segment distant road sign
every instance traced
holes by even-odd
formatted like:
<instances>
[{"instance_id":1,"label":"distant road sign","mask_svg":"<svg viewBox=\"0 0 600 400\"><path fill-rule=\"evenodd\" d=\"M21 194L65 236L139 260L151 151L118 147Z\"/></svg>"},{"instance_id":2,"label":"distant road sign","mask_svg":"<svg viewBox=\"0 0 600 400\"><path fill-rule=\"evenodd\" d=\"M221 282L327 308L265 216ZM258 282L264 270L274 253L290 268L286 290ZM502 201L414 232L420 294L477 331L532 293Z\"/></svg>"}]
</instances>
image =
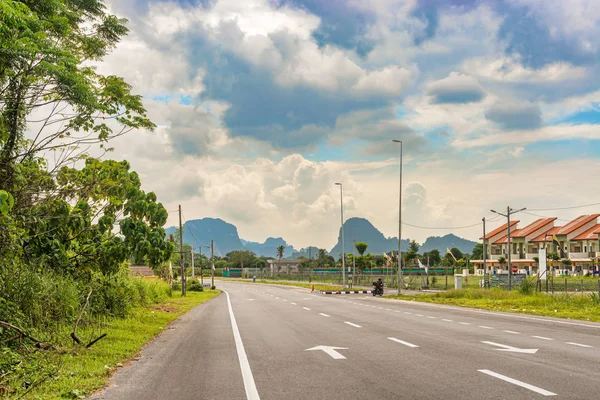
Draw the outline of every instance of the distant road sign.
<instances>
[{"instance_id":1,"label":"distant road sign","mask_svg":"<svg viewBox=\"0 0 600 400\"><path fill-rule=\"evenodd\" d=\"M512 266L511 267L512 273L517 273L518 271L518 266L514 265Z\"/></svg>"}]
</instances>

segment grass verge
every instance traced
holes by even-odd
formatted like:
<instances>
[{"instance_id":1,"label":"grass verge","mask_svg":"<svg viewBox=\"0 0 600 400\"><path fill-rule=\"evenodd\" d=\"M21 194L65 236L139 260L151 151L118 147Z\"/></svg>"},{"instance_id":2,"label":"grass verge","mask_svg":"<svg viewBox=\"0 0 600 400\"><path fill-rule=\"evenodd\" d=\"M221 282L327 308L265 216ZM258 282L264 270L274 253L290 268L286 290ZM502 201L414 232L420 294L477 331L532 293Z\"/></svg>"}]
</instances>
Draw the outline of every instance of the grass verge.
<instances>
[{"instance_id":1,"label":"grass verge","mask_svg":"<svg viewBox=\"0 0 600 400\"><path fill-rule=\"evenodd\" d=\"M116 369L136 355L145 344L165 329L170 323L196 306L217 296L221 291L213 290L202 292L189 292L185 298L175 292L172 297L153 305L136 307L128 317L123 319L106 319L103 325L102 333L107 333L107 337L88 349L82 348L44 352L32 352L23 364L24 368L13 371L12 388L8 398L41 399L78 399L83 398L105 385ZM84 327L77 332L80 337L96 337L98 332L92 332Z\"/></svg>"},{"instance_id":2,"label":"grass verge","mask_svg":"<svg viewBox=\"0 0 600 400\"><path fill-rule=\"evenodd\" d=\"M259 280L257 279L256 283L259 284L276 285L297 287L309 289L312 289L313 283L292 282L282 281L275 281ZM314 283L314 287L316 291L337 291L342 289L342 285L331 285ZM235 281L243 282L247 282L252 283L252 279L231 279L227 281L237 282ZM347 289L350 290L364 290L362 289Z\"/></svg>"},{"instance_id":3,"label":"grass verge","mask_svg":"<svg viewBox=\"0 0 600 400\"><path fill-rule=\"evenodd\" d=\"M573 294L567 293L553 294L540 293L524 294L517 291L509 291L501 289L463 289L431 294L422 294L410 296L389 296L388 298L458 306L497 311L528 314L600 322L600 297L599 293L585 294Z\"/></svg>"}]
</instances>

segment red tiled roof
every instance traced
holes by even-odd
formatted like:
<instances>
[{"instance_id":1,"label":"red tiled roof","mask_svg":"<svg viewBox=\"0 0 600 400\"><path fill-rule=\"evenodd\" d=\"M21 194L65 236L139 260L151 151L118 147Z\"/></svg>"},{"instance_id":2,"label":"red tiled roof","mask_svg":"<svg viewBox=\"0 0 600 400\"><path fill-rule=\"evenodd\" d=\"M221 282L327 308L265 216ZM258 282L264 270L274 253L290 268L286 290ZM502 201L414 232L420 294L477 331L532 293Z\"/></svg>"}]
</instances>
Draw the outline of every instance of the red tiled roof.
<instances>
[{"instance_id":1,"label":"red tiled roof","mask_svg":"<svg viewBox=\"0 0 600 400\"><path fill-rule=\"evenodd\" d=\"M511 237L525 237L549 224L553 222L558 218L555 217L553 218L541 218L537 220L523 228L518 230L513 233L511 231Z\"/></svg>"},{"instance_id":2,"label":"red tiled roof","mask_svg":"<svg viewBox=\"0 0 600 400\"><path fill-rule=\"evenodd\" d=\"M562 226L558 226L551 229L531 240L529 241L532 242L544 242L544 241L548 242L552 242L552 235L557 234L557 232L563 228Z\"/></svg>"},{"instance_id":3,"label":"red tiled roof","mask_svg":"<svg viewBox=\"0 0 600 400\"><path fill-rule=\"evenodd\" d=\"M576 237L571 240L597 240L598 238L598 233L600 230L600 224L596 224L595 226L582 233Z\"/></svg>"},{"instance_id":4,"label":"red tiled roof","mask_svg":"<svg viewBox=\"0 0 600 400\"><path fill-rule=\"evenodd\" d=\"M567 235L571 233L582 226L592 221L597 219L600 215L600 214L594 214L590 215L584 215L580 216L572 221L563 226L555 235Z\"/></svg>"},{"instance_id":5,"label":"red tiled roof","mask_svg":"<svg viewBox=\"0 0 600 400\"><path fill-rule=\"evenodd\" d=\"M496 245L497 244L506 244L508 241L508 235L506 235L504 236L498 240L492 243L492 244Z\"/></svg>"},{"instance_id":6,"label":"red tiled roof","mask_svg":"<svg viewBox=\"0 0 600 400\"><path fill-rule=\"evenodd\" d=\"M503 231L506 231L508 227L508 224L503 224L503 225L495 229L490 232L487 232L485 238L488 239L494 236ZM520 222L519 220L514 220L516 221L511 221L511 227L512 227ZM483 235L480 239L484 239Z\"/></svg>"}]
</instances>

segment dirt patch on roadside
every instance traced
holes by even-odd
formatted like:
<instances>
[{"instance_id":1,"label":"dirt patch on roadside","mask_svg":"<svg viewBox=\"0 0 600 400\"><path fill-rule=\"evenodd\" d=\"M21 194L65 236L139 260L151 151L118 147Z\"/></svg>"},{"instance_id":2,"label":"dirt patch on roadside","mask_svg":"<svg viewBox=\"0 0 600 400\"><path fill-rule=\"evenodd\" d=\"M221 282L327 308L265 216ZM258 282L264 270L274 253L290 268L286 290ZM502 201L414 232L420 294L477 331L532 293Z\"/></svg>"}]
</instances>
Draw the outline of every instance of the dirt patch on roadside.
<instances>
[{"instance_id":1,"label":"dirt patch on roadside","mask_svg":"<svg viewBox=\"0 0 600 400\"><path fill-rule=\"evenodd\" d=\"M166 304L162 304L160 305L152 306L151 309L157 311L161 311L169 313L175 313L179 311L179 308L172 305Z\"/></svg>"}]
</instances>

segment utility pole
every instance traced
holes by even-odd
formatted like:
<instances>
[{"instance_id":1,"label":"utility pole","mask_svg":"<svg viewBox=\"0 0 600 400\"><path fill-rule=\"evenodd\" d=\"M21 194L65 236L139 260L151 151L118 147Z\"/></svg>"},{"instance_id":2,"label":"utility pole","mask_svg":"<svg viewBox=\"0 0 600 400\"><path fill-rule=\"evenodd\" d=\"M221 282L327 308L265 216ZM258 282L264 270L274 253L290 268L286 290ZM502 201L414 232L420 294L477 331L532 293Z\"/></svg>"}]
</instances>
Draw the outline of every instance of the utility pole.
<instances>
[{"instance_id":1,"label":"utility pole","mask_svg":"<svg viewBox=\"0 0 600 400\"><path fill-rule=\"evenodd\" d=\"M341 234L342 256L342 272L343 288L346 288L345 259L344 235L344 228L343 205L343 187L342 183L335 183L335 184L340 186L341 211Z\"/></svg>"},{"instance_id":2,"label":"utility pole","mask_svg":"<svg viewBox=\"0 0 600 400\"><path fill-rule=\"evenodd\" d=\"M194 248L192 245L191 255L192 273L192 278L195 278L195 273L194 256Z\"/></svg>"},{"instance_id":3,"label":"utility pole","mask_svg":"<svg viewBox=\"0 0 600 400\"><path fill-rule=\"evenodd\" d=\"M201 265L200 263L201 279L201 283L203 287L203 267L202 250L202 244L200 243L199 247L200 255L200 259Z\"/></svg>"},{"instance_id":4,"label":"utility pole","mask_svg":"<svg viewBox=\"0 0 600 400\"><path fill-rule=\"evenodd\" d=\"M507 256L508 268L509 278L508 287L510 291L512 288L512 278L511 257L511 253L510 230L511 232L510 215L526 210L526 207L518 210L514 210L507 206L507 211L505 215L494 210L490 211L497 214L507 218L507 250L508 254Z\"/></svg>"},{"instance_id":5,"label":"utility pole","mask_svg":"<svg viewBox=\"0 0 600 400\"><path fill-rule=\"evenodd\" d=\"M179 205L179 215L180 245L181 267L181 272L182 292L182 296L186 296L185 268L184 262L183 241L183 237L182 216L181 205Z\"/></svg>"},{"instance_id":6,"label":"utility pole","mask_svg":"<svg viewBox=\"0 0 600 400\"><path fill-rule=\"evenodd\" d=\"M398 228L399 232L398 237L398 248L397 265L398 269L397 273L398 283L398 295L401 295L401 283L403 282L402 271L401 241L402 214L402 181L403 153L402 155L403 142L399 140L393 140L394 143L400 143L400 150L399 185L399 215Z\"/></svg>"},{"instance_id":7,"label":"utility pole","mask_svg":"<svg viewBox=\"0 0 600 400\"><path fill-rule=\"evenodd\" d=\"M211 240L211 269L211 290L214 286L214 273L215 269L214 264L214 240Z\"/></svg>"},{"instance_id":8,"label":"utility pole","mask_svg":"<svg viewBox=\"0 0 600 400\"><path fill-rule=\"evenodd\" d=\"M486 258L487 254L486 247L486 224L485 226L486 221L485 216L483 219L482 217L483 227L483 257L484 277L484 288L486 287L487 283L487 269Z\"/></svg>"},{"instance_id":9,"label":"utility pole","mask_svg":"<svg viewBox=\"0 0 600 400\"><path fill-rule=\"evenodd\" d=\"M354 232L353 234L353 278L352 282L353 288L356 284L356 267L355 260L356 256L355 249L356 249L355 245L356 243L354 239Z\"/></svg>"}]
</instances>

